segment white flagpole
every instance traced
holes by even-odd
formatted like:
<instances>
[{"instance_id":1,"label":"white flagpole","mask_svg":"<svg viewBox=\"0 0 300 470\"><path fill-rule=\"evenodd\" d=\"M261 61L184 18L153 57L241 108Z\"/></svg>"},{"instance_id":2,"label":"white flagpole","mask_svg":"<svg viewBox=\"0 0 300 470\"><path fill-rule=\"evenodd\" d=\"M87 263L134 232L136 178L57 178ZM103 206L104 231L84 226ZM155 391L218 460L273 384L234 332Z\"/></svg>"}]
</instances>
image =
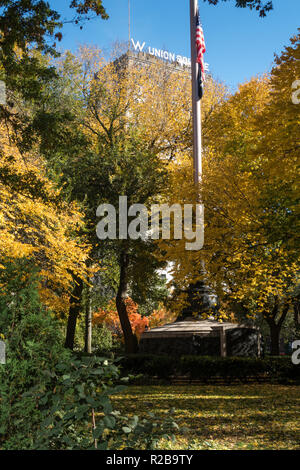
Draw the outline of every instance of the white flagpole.
<instances>
[{"instance_id":1,"label":"white flagpole","mask_svg":"<svg viewBox=\"0 0 300 470\"><path fill-rule=\"evenodd\" d=\"M201 180L202 174L202 137L201 114L201 100L199 94L199 86L198 77L200 64L197 63L196 33L198 9L198 0L190 0L190 8L191 52L191 64L192 86L192 101L193 123L193 150L194 172L194 182L197 186ZM204 260L201 261L202 272L205 273ZM193 289L192 285L190 289Z\"/></svg>"},{"instance_id":2,"label":"white flagpole","mask_svg":"<svg viewBox=\"0 0 300 470\"><path fill-rule=\"evenodd\" d=\"M202 172L202 147L201 124L201 106L199 94L198 74L199 70L199 65L197 62L196 35L196 29L198 9L198 0L190 0L190 20L191 42L191 58L192 92L192 101L193 123L193 148L194 170L194 180L195 184L198 184L201 178Z\"/></svg>"}]
</instances>

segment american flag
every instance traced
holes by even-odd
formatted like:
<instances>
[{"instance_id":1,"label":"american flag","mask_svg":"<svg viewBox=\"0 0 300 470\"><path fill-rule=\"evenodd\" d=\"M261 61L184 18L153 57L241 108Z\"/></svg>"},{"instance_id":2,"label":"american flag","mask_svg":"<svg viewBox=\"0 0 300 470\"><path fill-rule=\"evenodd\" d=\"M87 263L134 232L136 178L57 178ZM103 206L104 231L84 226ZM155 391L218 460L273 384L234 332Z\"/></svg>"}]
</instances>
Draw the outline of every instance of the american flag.
<instances>
[{"instance_id":1,"label":"american flag","mask_svg":"<svg viewBox=\"0 0 300 470\"><path fill-rule=\"evenodd\" d=\"M205 79L204 58L204 53L206 52L206 48L205 43L203 31L200 20L199 11L197 14L196 40L197 52L197 63L199 63L201 68L202 76L202 81L206 80Z\"/></svg>"}]
</instances>

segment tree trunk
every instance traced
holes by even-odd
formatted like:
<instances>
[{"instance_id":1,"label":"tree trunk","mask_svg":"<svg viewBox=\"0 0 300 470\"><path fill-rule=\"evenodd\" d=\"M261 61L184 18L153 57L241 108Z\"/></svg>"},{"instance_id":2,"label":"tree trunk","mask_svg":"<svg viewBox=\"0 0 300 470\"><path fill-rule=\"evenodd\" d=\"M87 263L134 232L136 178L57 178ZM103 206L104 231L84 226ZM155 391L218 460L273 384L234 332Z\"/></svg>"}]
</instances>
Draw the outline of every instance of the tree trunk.
<instances>
[{"instance_id":1,"label":"tree trunk","mask_svg":"<svg viewBox=\"0 0 300 470\"><path fill-rule=\"evenodd\" d=\"M92 350L92 318L91 297L91 289L89 286L87 289L86 303L85 320L85 352L91 354Z\"/></svg>"},{"instance_id":2,"label":"tree trunk","mask_svg":"<svg viewBox=\"0 0 300 470\"><path fill-rule=\"evenodd\" d=\"M271 343L271 356L279 356L280 352L279 344L280 336L281 329L289 311L290 307L290 303L289 301L283 306L281 310L281 314L279 316L279 309L280 307L278 301L276 301L272 314L269 318L265 317L270 329ZM277 323L275 322L277 318Z\"/></svg>"},{"instance_id":3,"label":"tree trunk","mask_svg":"<svg viewBox=\"0 0 300 470\"><path fill-rule=\"evenodd\" d=\"M138 346L137 339L135 335L133 334L130 322L128 316L126 305L126 301L128 289L128 273L129 257L126 252L122 252L120 258L120 277L119 286L116 298L116 305L124 337L125 345L125 353L133 353L137 352Z\"/></svg>"},{"instance_id":4,"label":"tree trunk","mask_svg":"<svg viewBox=\"0 0 300 470\"><path fill-rule=\"evenodd\" d=\"M293 304L294 314L294 323L296 331L300 331L300 296L297 296L294 300Z\"/></svg>"},{"instance_id":5,"label":"tree trunk","mask_svg":"<svg viewBox=\"0 0 300 470\"><path fill-rule=\"evenodd\" d=\"M271 355L274 356L279 356L280 352L279 347L280 331L280 327L274 323L275 324L270 325L271 346Z\"/></svg>"},{"instance_id":6,"label":"tree trunk","mask_svg":"<svg viewBox=\"0 0 300 470\"><path fill-rule=\"evenodd\" d=\"M81 302L83 287L83 282L80 278L74 277L75 285L70 298L70 304L66 335L65 346L67 348L73 350L75 337L76 329L77 318L80 312L81 306Z\"/></svg>"}]
</instances>

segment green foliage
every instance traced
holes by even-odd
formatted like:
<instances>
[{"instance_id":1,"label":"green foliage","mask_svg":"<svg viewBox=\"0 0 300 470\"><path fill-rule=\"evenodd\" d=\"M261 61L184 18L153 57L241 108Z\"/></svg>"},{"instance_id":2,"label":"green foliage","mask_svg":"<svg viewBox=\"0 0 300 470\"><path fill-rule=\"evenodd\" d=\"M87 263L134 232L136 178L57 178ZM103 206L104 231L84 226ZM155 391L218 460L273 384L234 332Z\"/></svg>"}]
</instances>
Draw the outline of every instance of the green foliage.
<instances>
[{"instance_id":1,"label":"green foliage","mask_svg":"<svg viewBox=\"0 0 300 470\"><path fill-rule=\"evenodd\" d=\"M32 141L30 131L34 128L39 117L41 121L39 127L40 132L43 125L48 129L57 127L57 122L63 118L67 121L71 119L67 112L62 116L49 112L45 103L48 92L57 77L56 68L50 64L49 57L56 57L60 55L57 51L57 41L61 41L62 37L61 29L63 25L59 12L51 8L49 2L42 0L0 0L0 80L5 80L8 97L8 106L0 106L0 120L4 120L14 127L15 137L19 142L25 139ZM100 0L86 0L82 1L71 0L70 7L76 10L76 15L71 21L75 24L80 24L95 15L105 19L109 18ZM23 99L27 100L26 105L35 103L40 105L39 116L25 116L24 112L20 112L20 104L24 106ZM18 102L18 111L10 109ZM31 125L31 117L33 117L33 125Z\"/></svg>"},{"instance_id":2,"label":"green foliage","mask_svg":"<svg viewBox=\"0 0 300 470\"><path fill-rule=\"evenodd\" d=\"M131 419L114 410L109 397L126 389L123 385L115 385L119 377L119 368L116 361L102 357L90 356L79 359L72 357L70 361L59 363L54 370L44 371L45 381L43 385L38 385L25 395L38 399L39 406L42 410L43 420L37 434L34 444L34 448L52 450L57 449L104 450L128 447L143 448L153 448L161 437L170 438L170 434L177 426L170 415L166 419L156 422L153 414L147 419L140 420L136 415Z\"/></svg>"},{"instance_id":3,"label":"green foliage","mask_svg":"<svg viewBox=\"0 0 300 470\"><path fill-rule=\"evenodd\" d=\"M8 265L5 272L6 282L3 286L0 298L0 331L4 334L7 346L7 364L0 367L0 446L4 449L30 449L33 442L33 435L39 425L41 418L40 411L37 406L37 401L23 396L30 388L43 381L43 369L52 367L59 359L63 359L68 354L62 347L63 339L59 325L43 307L40 303L36 285L37 281L36 274L30 270L26 261L21 260L14 265ZM1 276L3 281L3 270Z\"/></svg>"},{"instance_id":4,"label":"green foliage","mask_svg":"<svg viewBox=\"0 0 300 470\"><path fill-rule=\"evenodd\" d=\"M113 448L122 449L126 448L141 450L157 449L161 440L164 439L174 443L175 441L175 437L174 433L179 430L178 424L174 421L175 409L171 408L166 414L160 414L149 412L147 413L146 417L140 418L136 415L129 417L121 418L122 425L122 430L126 437L119 435L116 437ZM120 417L120 411L115 415Z\"/></svg>"},{"instance_id":5,"label":"green foliage","mask_svg":"<svg viewBox=\"0 0 300 470\"><path fill-rule=\"evenodd\" d=\"M110 352L114 349L115 343L110 330L104 325L93 325L92 332L92 351L98 355L103 353L105 355ZM85 318L80 317L76 330L76 338L74 346L74 349L78 355L84 350L85 342Z\"/></svg>"},{"instance_id":6,"label":"green foliage","mask_svg":"<svg viewBox=\"0 0 300 470\"><path fill-rule=\"evenodd\" d=\"M39 397L39 406L44 407L43 418L34 446L37 449L90 449L95 448L95 439L99 440L97 448L104 450L107 448L107 441L103 436L105 429L110 434L116 423L109 397L112 394L123 389L125 387L114 385L118 377L118 367L106 358L86 357L79 359L73 357L67 362L61 362L52 370L44 370L45 383L31 390L27 395ZM94 426L95 412L104 414L97 422L96 429Z\"/></svg>"},{"instance_id":7,"label":"green foliage","mask_svg":"<svg viewBox=\"0 0 300 470\"><path fill-rule=\"evenodd\" d=\"M112 349L113 345L113 340L111 331L104 325L96 325L93 329L92 345L93 349L105 351L109 351Z\"/></svg>"},{"instance_id":8,"label":"green foliage","mask_svg":"<svg viewBox=\"0 0 300 470\"><path fill-rule=\"evenodd\" d=\"M72 0L71 4L70 5L71 8L75 8L78 15L85 15L89 13L89 11L90 11L94 12L97 16L101 16L103 20L104 19L108 19L109 18L103 5L103 4L102 0L83 0L85 1Z\"/></svg>"},{"instance_id":9,"label":"green foliage","mask_svg":"<svg viewBox=\"0 0 300 470\"><path fill-rule=\"evenodd\" d=\"M3 286L0 302L0 332L4 335L7 346L7 364L0 367L0 448L5 449L87 449L91 448L104 449L117 446L126 445L150 448L154 446L159 436L176 426L170 417L157 423L152 415L146 420L130 419L113 410L109 396L123 390L124 386L116 384L121 381L117 361L99 357L83 357L79 359L62 347L63 339L60 325L40 303L37 289L38 275L26 260L20 260L13 264L8 262L6 271L1 271ZM108 346L109 340L107 332L101 331L102 346Z\"/></svg>"},{"instance_id":10,"label":"green foliage","mask_svg":"<svg viewBox=\"0 0 300 470\"><path fill-rule=\"evenodd\" d=\"M37 288L38 277L37 276L37 271L29 260L24 258L15 260L5 259L1 259L2 268L0 270L1 295L0 296L0 329L6 338L10 338L14 331L15 324L23 318L26 314L33 313L37 310L41 309Z\"/></svg>"},{"instance_id":11,"label":"green foliage","mask_svg":"<svg viewBox=\"0 0 300 470\"><path fill-rule=\"evenodd\" d=\"M170 293L166 286L166 280L161 279L158 273L154 271L152 276L149 275L148 278L147 283L143 284L139 283L139 278L143 276L143 264L142 264L136 268L140 268L140 273L138 270L135 277L133 277L131 285L131 298L138 304L139 308L139 313L143 316L147 316L153 312L154 310L158 310L161 304L165 305L167 303Z\"/></svg>"},{"instance_id":12,"label":"green foliage","mask_svg":"<svg viewBox=\"0 0 300 470\"><path fill-rule=\"evenodd\" d=\"M56 28L61 26L58 13L50 8L49 4L43 1L27 0L12 1L10 0L1 0L0 5L0 74L2 79L5 79L7 88L10 92L16 92L26 99L39 99L47 81L55 76L54 68L48 65L43 64L34 57L31 52L33 47L38 47L41 51L55 55L55 50L53 46L48 44L49 37L53 36Z\"/></svg>"},{"instance_id":13,"label":"green foliage","mask_svg":"<svg viewBox=\"0 0 300 470\"><path fill-rule=\"evenodd\" d=\"M55 43L49 46L49 37L60 41L63 36L59 33L54 34L57 29L62 27L59 13L51 8L48 2L41 0L20 0L16 1L8 0L0 0L0 25L2 57L12 59L15 46L19 47L22 51L27 52L32 46L36 46L44 52L54 52ZM108 19L108 16L102 4L102 0L85 0L81 2L77 0L70 1L70 7L76 9L77 17L72 21L76 24L85 19L87 14L92 12L103 19Z\"/></svg>"},{"instance_id":14,"label":"green foliage","mask_svg":"<svg viewBox=\"0 0 300 470\"><path fill-rule=\"evenodd\" d=\"M235 6L241 8L247 8L254 9L259 12L260 17L265 17L267 12L268 12L273 9L273 1L267 0L269 1L257 0L236 0L235 2ZM204 1L208 1L208 3L213 5L217 5L221 0L204 0ZM229 1L227 0L222 0L223 1Z\"/></svg>"}]
</instances>

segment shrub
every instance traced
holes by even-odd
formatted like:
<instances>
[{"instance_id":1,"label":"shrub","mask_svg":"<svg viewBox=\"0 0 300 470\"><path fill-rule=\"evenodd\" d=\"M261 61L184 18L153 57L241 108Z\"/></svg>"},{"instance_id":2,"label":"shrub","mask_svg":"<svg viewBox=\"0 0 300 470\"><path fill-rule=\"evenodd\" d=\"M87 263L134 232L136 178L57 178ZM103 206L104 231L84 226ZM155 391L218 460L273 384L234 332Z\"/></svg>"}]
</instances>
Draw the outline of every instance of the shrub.
<instances>
[{"instance_id":1,"label":"shrub","mask_svg":"<svg viewBox=\"0 0 300 470\"><path fill-rule=\"evenodd\" d=\"M119 366L112 359L90 356L80 358L63 348L63 338L60 325L43 306L40 302L37 287L38 279L34 271L22 272L14 268L14 274L6 284L0 299L0 330L6 339L7 347L7 363L0 368L0 448L4 450L53 449L103 449L136 445L136 448L152 448L158 439L168 431L168 438L176 425L169 415L166 420L151 416L147 419L140 421L138 417L129 418L112 409L110 395L121 391L122 387L115 384L120 381Z\"/></svg>"},{"instance_id":2,"label":"shrub","mask_svg":"<svg viewBox=\"0 0 300 470\"><path fill-rule=\"evenodd\" d=\"M7 361L5 365L0 366L0 446L5 449L30 449L33 442L33 434L38 427L41 419L40 411L37 406L37 402L23 395L34 385L43 381L43 372L45 368L50 368L67 354L66 350L62 347L63 339L60 327L57 321L52 318L50 313L41 305L37 289L37 280L34 271L26 274L17 272L10 285L6 285L0 301L0 330L5 336L7 348Z\"/></svg>"},{"instance_id":3,"label":"shrub","mask_svg":"<svg viewBox=\"0 0 300 470\"><path fill-rule=\"evenodd\" d=\"M0 393L1 397L0 406L0 441L4 449L30 449L33 441L32 437L40 422L41 416L36 401L24 396L24 393L37 383L41 383L43 379L43 369L53 365L59 359L63 358L67 353L61 346L61 338L57 332L57 326L45 316L30 314L17 326L11 341L7 345L7 364L0 367ZM17 340L22 338L22 334L26 335L22 343ZM14 349L19 345L20 349Z\"/></svg>"},{"instance_id":4,"label":"shrub","mask_svg":"<svg viewBox=\"0 0 300 470\"><path fill-rule=\"evenodd\" d=\"M130 372L139 374L142 373L151 376L156 375L160 377L167 377L173 373L176 364L173 357L167 356L159 356L144 354L132 354L130 355L126 355L122 360L121 364L124 369L125 373Z\"/></svg>"},{"instance_id":5,"label":"shrub","mask_svg":"<svg viewBox=\"0 0 300 470\"><path fill-rule=\"evenodd\" d=\"M111 331L104 325L96 325L98 326L94 326L93 331L92 342L93 350L108 351L112 350L113 344L113 339Z\"/></svg>"},{"instance_id":6,"label":"shrub","mask_svg":"<svg viewBox=\"0 0 300 470\"><path fill-rule=\"evenodd\" d=\"M34 448L40 450L80 450L103 450L130 447L138 449L149 449L154 448L159 438L163 437L168 438L172 437L172 430L178 427L170 415L165 419L159 419L153 415L141 421L136 415L131 418L122 415L112 407L110 396L121 391L126 387L115 384L119 377L119 367L115 361L102 357L91 356L80 359L72 358L57 365L54 371L45 371L46 379L42 386L37 386L29 392L27 396L36 397L39 407L43 408L43 420L37 433Z\"/></svg>"},{"instance_id":7,"label":"shrub","mask_svg":"<svg viewBox=\"0 0 300 470\"><path fill-rule=\"evenodd\" d=\"M203 356L183 356L174 358L170 356L158 356L147 354L138 354L136 355L127 355L122 361L122 365L126 373L135 374L142 374L153 377L154 376L165 379L171 376L186 376L192 379L204 380L220 377L226 380L237 379L245 380L249 377L259 377L263 376L267 379L280 382L284 381L287 383L290 381L300 382L300 367L292 364L290 357L271 357L263 359L239 357L230 357L226 358Z\"/></svg>"}]
</instances>

